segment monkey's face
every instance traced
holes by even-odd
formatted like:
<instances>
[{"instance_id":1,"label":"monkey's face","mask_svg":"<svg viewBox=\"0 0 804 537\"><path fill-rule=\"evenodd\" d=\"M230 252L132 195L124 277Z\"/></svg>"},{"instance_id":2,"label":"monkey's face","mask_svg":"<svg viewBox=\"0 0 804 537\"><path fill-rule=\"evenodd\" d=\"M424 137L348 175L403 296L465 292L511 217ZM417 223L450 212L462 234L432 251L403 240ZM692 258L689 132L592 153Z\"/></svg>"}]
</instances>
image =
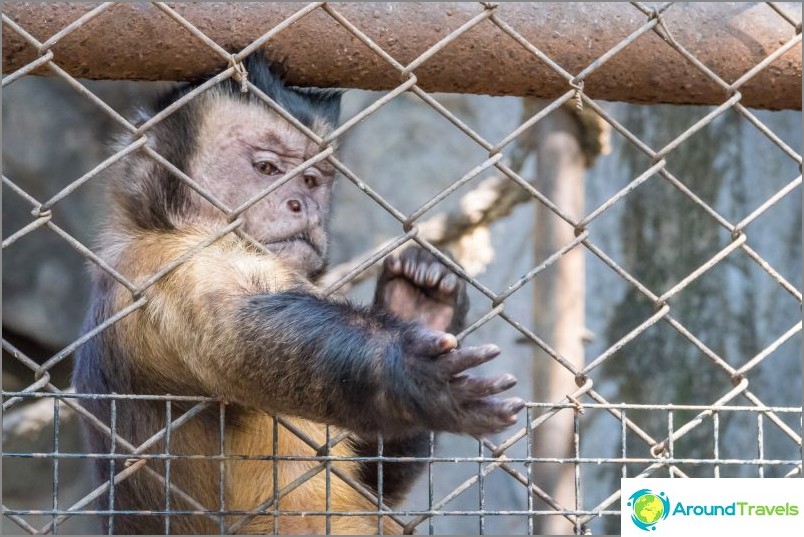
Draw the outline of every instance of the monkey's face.
<instances>
[{"instance_id":1,"label":"monkey's face","mask_svg":"<svg viewBox=\"0 0 804 537\"><path fill-rule=\"evenodd\" d=\"M237 208L276 183L288 172L316 154L318 148L288 122L264 106L218 97L211 98L202 122L196 156L191 165L192 176L230 208ZM311 276L322 272L326 265L328 216L333 184L334 170L327 162L319 162L250 206L242 215L245 231L282 257L284 261ZM205 211L220 212L205 201L200 201Z\"/></svg>"}]
</instances>

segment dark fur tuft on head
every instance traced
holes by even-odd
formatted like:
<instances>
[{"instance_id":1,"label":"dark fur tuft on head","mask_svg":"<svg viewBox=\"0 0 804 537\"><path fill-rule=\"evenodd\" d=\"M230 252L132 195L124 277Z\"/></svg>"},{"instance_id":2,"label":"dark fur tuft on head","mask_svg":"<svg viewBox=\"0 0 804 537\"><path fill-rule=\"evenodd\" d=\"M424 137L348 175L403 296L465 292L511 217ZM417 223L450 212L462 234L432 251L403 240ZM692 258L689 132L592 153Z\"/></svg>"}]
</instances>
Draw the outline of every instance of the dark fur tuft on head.
<instances>
[{"instance_id":1,"label":"dark fur tuft on head","mask_svg":"<svg viewBox=\"0 0 804 537\"><path fill-rule=\"evenodd\" d=\"M336 125L339 117L342 91L327 89L288 87L284 81L284 63L270 62L266 59L265 52L258 50L247 57L244 61L244 66L248 74L248 80L309 128L317 117L322 117L331 125ZM230 91L240 93L240 84L230 79Z\"/></svg>"},{"instance_id":2,"label":"dark fur tuft on head","mask_svg":"<svg viewBox=\"0 0 804 537\"><path fill-rule=\"evenodd\" d=\"M334 89L306 88L287 86L285 82L285 65L283 61L275 62L269 61L264 50L256 50L243 61L248 80L307 127L311 127L316 118L322 118L332 126L337 125L340 113L340 104L343 90ZM163 96L157 106L158 111L169 105L213 76L209 75L191 83L183 85ZM242 93L240 83L231 78L215 87L237 98L246 98L259 101L259 98L249 93Z\"/></svg>"}]
</instances>

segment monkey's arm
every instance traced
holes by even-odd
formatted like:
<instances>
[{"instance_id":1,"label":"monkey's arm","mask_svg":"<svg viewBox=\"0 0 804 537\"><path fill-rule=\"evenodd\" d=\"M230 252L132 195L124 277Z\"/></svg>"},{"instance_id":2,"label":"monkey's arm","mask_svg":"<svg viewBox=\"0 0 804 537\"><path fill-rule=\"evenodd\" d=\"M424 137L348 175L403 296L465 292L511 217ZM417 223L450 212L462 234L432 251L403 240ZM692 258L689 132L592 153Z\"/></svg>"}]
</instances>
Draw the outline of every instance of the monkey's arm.
<instances>
[{"instance_id":1,"label":"monkey's arm","mask_svg":"<svg viewBox=\"0 0 804 537\"><path fill-rule=\"evenodd\" d=\"M473 378L463 372L497 356L500 350L493 346L457 349L454 336L403 321L385 313L317 296L312 288L283 268L281 258L249 253L232 241L223 240L204 248L149 289L146 309L126 317L129 347L146 346L139 356L159 357L160 363L147 365L148 375L158 375L159 384L177 390L197 389L179 386L176 379L194 378L198 390L231 402L341 426L365 435L408 436L423 430L439 430L480 435L498 431L512 424L524 404L519 398L499 399L494 395L511 387L515 381L510 374L495 378ZM172 246L163 238L129 251L131 269L147 276L159 267L148 267L145 260L157 257L148 248L156 249L163 260ZM175 258L200 239L187 239L165 261Z\"/></svg>"},{"instance_id":2,"label":"monkey's arm","mask_svg":"<svg viewBox=\"0 0 804 537\"><path fill-rule=\"evenodd\" d=\"M501 430L515 421L515 414L523 407L519 399L497 399L494 395L511 387L516 380L510 375L489 379L469 377L461 372L498 356L499 351L494 345L457 349L454 336L400 320L383 313L321 298L303 291L284 292L243 297L233 327L244 346L241 352L230 355L228 363L218 365L222 373L241 377L245 374L255 382L247 388L261 390L259 397L267 408L341 426L368 435L380 432L390 437L405 436L424 430L438 430L481 435ZM255 400L253 393L243 393L243 399Z\"/></svg>"}]
</instances>

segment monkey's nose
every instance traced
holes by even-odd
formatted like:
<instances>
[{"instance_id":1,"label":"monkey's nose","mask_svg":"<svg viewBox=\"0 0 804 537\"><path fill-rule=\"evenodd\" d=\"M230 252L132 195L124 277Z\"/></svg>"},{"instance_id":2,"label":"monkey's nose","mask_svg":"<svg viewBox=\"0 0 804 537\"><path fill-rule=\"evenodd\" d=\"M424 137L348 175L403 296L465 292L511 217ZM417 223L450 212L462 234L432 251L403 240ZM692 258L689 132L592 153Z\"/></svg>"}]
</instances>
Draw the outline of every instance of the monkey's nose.
<instances>
[{"instance_id":1,"label":"monkey's nose","mask_svg":"<svg viewBox=\"0 0 804 537\"><path fill-rule=\"evenodd\" d=\"M302 205L300 201L295 199L292 199L287 202L287 205L290 211L294 213L301 213L302 211Z\"/></svg>"}]
</instances>

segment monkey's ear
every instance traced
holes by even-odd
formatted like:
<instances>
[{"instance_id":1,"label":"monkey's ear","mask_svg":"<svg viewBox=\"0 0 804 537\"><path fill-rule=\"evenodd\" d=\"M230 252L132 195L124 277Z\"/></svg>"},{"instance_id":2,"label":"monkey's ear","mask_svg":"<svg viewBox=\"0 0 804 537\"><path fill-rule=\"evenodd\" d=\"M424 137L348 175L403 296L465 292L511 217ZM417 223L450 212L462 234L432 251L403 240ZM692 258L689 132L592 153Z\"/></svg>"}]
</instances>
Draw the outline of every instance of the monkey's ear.
<instances>
[{"instance_id":1,"label":"monkey's ear","mask_svg":"<svg viewBox=\"0 0 804 537\"><path fill-rule=\"evenodd\" d=\"M286 61L269 61L265 50L257 50L244 60L244 66L248 74L248 79L264 93L279 104L305 125L311 127L316 118L323 118L333 126L338 123L342 91L333 89L306 88L290 87L286 85L284 80L287 69Z\"/></svg>"}]
</instances>

